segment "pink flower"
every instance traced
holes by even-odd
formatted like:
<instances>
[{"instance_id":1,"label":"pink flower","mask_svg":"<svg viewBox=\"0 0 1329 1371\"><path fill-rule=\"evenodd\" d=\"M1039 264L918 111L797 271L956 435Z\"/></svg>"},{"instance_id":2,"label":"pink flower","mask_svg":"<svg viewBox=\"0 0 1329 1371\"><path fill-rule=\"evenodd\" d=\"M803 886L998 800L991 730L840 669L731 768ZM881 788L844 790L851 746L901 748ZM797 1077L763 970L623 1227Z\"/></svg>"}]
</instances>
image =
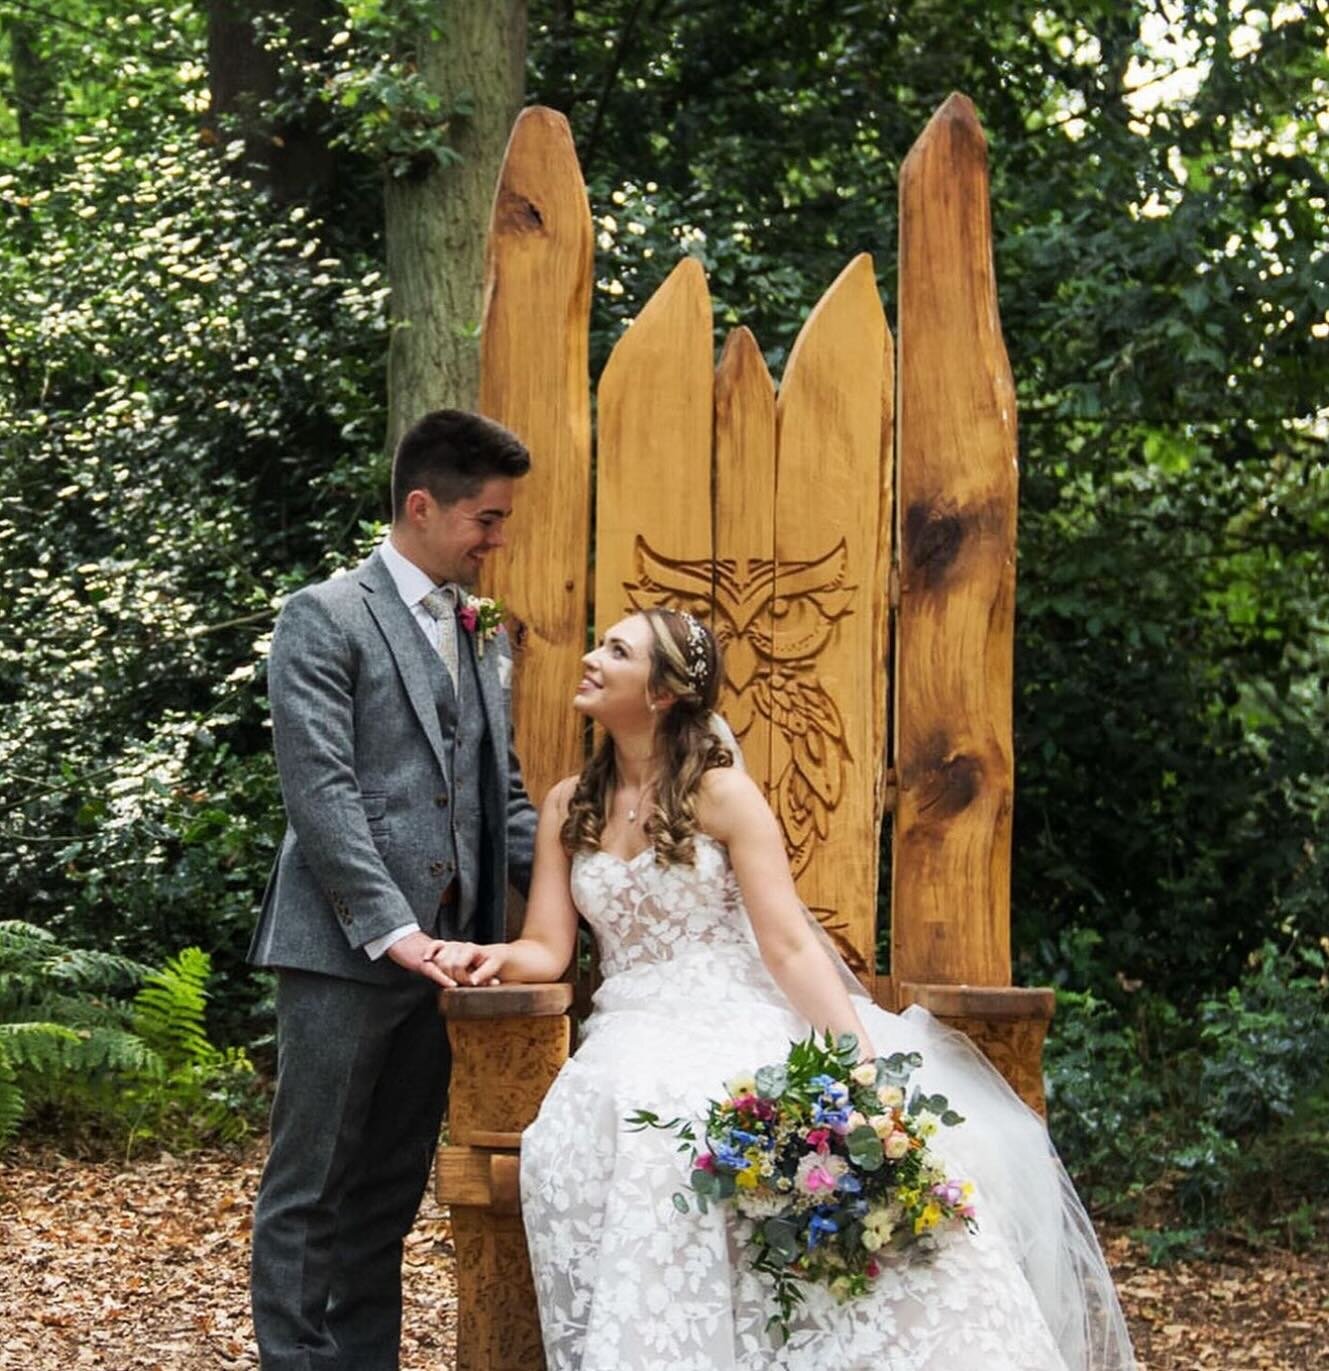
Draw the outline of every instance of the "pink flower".
<instances>
[{"instance_id":1,"label":"pink flower","mask_svg":"<svg viewBox=\"0 0 1329 1371\"><path fill-rule=\"evenodd\" d=\"M808 1192L813 1193L819 1190L835 1190L835 1179L828 1171L821 1167L814 1167L807 1174L804 1180L804 1185Z\"/></svg>"},{"instance_id":2,"label":"pink flower","mask_svg":"<svg viewBox=\"0 0 1329 1371\"><path fill-rule=\"evenodd\" d=\"M880 1272L880 1268L875 1259L870 1259L865 1269L869 1278L876 1278Z\"/></svg>"},{"instance_id":3,"label":"pink flower","mask_svg":"<svg viewBox=\"0 0 1329 1371\"><path fill-rule=\"evenodd\" d=\"M714 1174L715 1164L712 1154L708 1152L699 1155L694 1163L695 1169L705 1171Z\"/></svg>"},{"instance_id":4,"label":"pink flower","mask_svg":"<svg viewBox=\"0 0 1329 1371\"><path fill-rule=\"evenodd\" d=\"M819 1152L823 1153L828 1150L828 1141L830 1134L830 1130L825 1128L818 1128L809 1131L806 1136L807 1143Z\"/></svg>"},{"instance_id":5,"label":"pink flower","mask_svg":"<svg viewBox=\"0 0 1329 1371\"><path fill-rule=\"evenodd\" d=\"M464 628L472 634L476 631L478 620L478 614L476 609L470 605L465 605L458 611L458 616Z\"/></svg>"}]
</instances>

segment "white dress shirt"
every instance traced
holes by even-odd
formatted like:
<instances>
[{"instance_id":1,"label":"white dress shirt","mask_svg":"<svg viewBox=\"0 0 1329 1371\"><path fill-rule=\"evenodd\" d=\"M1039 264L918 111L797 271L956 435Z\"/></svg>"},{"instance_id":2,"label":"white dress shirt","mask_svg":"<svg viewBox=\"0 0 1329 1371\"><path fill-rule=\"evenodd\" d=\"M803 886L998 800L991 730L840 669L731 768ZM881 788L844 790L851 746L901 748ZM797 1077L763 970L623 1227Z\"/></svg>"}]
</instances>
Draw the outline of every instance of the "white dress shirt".
<instances>
[{"instance_id":1,"label":"white dress shirt","mask_svg":"<svg viewBox=\"0 0 1329 1371\"><path fill-rule=\"evenodd\" d=\"M396 549L389 533L379 547L380 556L392 579L399 595L435 651L439 652L441 628L437 621L422 604L423 597L438 588L428 575ZM413 933L420 931L419 925L414 922L401 926L378 938L364 944L364 949L371 961L376 961L394 944Z\"/></svg>"}]
</instances>

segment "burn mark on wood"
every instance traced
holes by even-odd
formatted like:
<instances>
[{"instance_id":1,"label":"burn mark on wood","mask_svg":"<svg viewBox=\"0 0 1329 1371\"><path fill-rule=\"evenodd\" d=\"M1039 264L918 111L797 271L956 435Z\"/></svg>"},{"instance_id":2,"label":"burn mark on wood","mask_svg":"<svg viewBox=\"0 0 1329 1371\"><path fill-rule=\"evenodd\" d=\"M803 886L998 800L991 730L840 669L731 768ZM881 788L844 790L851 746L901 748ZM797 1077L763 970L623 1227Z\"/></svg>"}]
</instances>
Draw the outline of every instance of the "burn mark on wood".
<instances>
[{"instance_id":1,"label":"burn mark on wood","mask_svg":"<svg viewBox=\"0 0 1329 1371\"><path fill-rule=\"evenodd\" d=\"M963 812L977 799L983 788L984 770L982 760L977 756L953 750L945 734L936 732L920 749L909 788L917 790L918 811L929 820L945 820Z\"/></svg>"},{"instance_id":2,"label":"burn mark on wood","mask_svg":"<svg viewBox=\"0 0 1329 1371\"><path fill-rule=\"evenodd\" d=\"M947 573L957 557L966 536L968 519L953 510L940 509L925 502L911 504L905 513L903 548L910 570L919 574L925 589L934 590L944 582Z\"/></svg>"},{"instance_id":3,"label":"burn mark on wood","mask_svg":"<svg viewBox=\"0 0 1329 1371\"><path fill-rule=\"evenodd\" d=\"M498 216L503 230L521 233L542 231L544 227L543 216L535 203L528 198L510 190L504 190L501 195L500 207Z\"/></svg>"}]
</instances>

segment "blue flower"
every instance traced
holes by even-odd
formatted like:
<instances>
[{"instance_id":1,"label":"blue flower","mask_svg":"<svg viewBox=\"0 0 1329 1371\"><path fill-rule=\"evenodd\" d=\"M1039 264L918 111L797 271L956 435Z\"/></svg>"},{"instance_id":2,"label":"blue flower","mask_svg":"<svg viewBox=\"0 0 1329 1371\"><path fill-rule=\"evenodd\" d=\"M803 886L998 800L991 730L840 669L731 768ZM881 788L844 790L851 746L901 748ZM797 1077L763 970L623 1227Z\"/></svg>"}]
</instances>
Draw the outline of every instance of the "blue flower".
<instances>
[{"instance_id":1,"label":"blue flower","mask_svg":"<svg viewBox=\"0 0 1329 1371\"><path fill-rule=\"evenodd\" d=\"M836 1189L847 1194L856 1194L861 1192L862 1186L857 1177L847 1172L839 1178L836 1184Z\"/></svg>"},{"instance_id":2,"label":"blue flower","mask_svg":"<svg viewBox=\"0 0 1329 1371\"><path fill-rule=\"evenodd\" d=\"M748 1164L747 1160L738 1150L723 1143L717 1143L713 1150L717 1165L735 1171L744 1170Z\"/></svg>"},{"instance_id":3,"label":"blue flower","mask_svg":"<svg viewBox=\"0 0 1329 1371\"><path fill-rule=\"evenodd\" d=\"M816 1247L822 1236L838 1233L838 1225L832 1220L818 1212L813 1215L809 1222L807 1243L809 1252Z\"/></svg>"},{"instance_id":4,"label":"blue flower","mask_svg":"<svg viewBox=\"0 0 1329 1371\"><path fill-rule=\"evenodd\" d=\"M755 1145L768 1149L772 1146L772 1140L762 1135L755 1134L732 1127L729 1131L730 1138L743 1147Z\"/></svg>"},{"instance_id":5,"label":"blue flower","mask_svg":"<svg viewBox=\"0 0 1329 1371\"><path fill-rule=\"evenodd\" d=\"M813 1121L817 1124L826 1124L834 1126L842 1126L847 1123L850 1110L838 1108L828 1108L819 1103L813 1105Z\"/></svg>"}]
</instances>

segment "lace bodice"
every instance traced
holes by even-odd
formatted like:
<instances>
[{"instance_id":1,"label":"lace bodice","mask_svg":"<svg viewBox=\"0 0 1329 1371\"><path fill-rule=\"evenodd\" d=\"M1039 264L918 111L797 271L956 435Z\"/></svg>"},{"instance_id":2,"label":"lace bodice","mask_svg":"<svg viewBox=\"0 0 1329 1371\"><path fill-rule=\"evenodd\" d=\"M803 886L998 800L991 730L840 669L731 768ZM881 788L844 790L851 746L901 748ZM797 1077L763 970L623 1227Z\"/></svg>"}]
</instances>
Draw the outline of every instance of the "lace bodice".
<instances>
[{"instance_id":1,"label":"lace bodice","mask_svg":"<svg viewBox=\"0 0 1329 1371\"><path fill-rule=\"evenodd\" d=\"M704 833L696 836L694 865L657 865L651 847L626 860L607 852L577 853L572 862L571 885L574 901L596 935L604 977L701 953L737 964L759 960L759 951L724 844Z\"/></svg>"}]
</instances>

